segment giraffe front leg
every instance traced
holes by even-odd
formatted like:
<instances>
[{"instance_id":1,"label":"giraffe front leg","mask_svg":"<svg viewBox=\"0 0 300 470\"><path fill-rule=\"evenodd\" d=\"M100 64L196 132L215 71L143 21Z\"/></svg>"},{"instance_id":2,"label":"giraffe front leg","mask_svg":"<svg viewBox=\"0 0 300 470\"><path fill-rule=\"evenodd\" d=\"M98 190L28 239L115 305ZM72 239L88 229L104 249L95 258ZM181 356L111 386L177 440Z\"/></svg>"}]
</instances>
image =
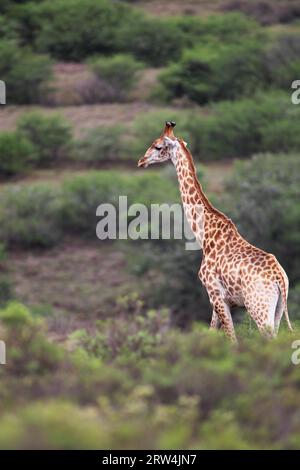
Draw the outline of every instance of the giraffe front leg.
<instances>
[{"instance_id":1,"label":"giraffe front leg","mask_svg":"<svg viewBox=\"0 0 300 470\"><path fill-rule=\"evenodd\" d=\"M221 327L225 334L233 343L237 343L237 340L231 314L230 309L228 305L221 297L217 297L214 301L213 306L215 312L221 325Z\"/></svg>"}]
</instances>

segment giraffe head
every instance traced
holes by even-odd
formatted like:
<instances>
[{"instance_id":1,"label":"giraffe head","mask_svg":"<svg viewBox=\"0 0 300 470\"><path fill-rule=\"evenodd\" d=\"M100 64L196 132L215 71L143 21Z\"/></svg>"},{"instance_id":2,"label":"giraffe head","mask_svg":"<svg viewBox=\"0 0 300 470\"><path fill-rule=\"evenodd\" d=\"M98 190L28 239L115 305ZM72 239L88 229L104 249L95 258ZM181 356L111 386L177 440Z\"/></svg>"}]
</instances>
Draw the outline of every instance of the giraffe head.
<instances>
[{"instance_id":1,"label":"giraffe head","mask_svg":"<svg viewBox=\"0 0 300 470\"><path fill-rule=\"evenodd\" d=\"M161 136L153 142L146 152L144 156L138 162L138 167L146 167L151 164L163 162L168 160L172 158L176 154L176 150L179 144L178 140L175 136L173 130L176 124L174 121L167 121L163 132Z\"/></svg>"}]
</instances>

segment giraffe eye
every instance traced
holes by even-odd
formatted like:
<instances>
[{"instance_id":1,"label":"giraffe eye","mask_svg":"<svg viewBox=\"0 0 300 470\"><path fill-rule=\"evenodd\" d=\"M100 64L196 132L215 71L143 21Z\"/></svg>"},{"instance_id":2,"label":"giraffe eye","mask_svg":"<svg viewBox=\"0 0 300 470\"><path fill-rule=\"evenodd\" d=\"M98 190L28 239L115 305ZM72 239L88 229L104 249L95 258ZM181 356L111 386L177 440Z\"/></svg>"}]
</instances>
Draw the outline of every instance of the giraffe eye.
<instances>
[{"instance_id":1,"label":"giraffe eye","mask_svg":"<svg viewBox=\"0 0 300 470\"><path fill-rule=\"evenodd\" d=\"M155 149L159 151L162 149L162 146L155 146Z\"/></svg>"}]
</instances>

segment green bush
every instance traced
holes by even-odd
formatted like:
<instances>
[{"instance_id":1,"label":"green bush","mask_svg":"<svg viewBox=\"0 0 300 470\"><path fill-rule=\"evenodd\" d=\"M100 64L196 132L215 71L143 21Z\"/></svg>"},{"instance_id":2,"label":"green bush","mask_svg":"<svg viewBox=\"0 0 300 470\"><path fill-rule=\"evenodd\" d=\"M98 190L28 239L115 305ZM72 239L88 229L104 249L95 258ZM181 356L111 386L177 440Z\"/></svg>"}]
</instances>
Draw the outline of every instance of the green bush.
<instances>
[{"instance_id":1,"label":"green bush","mask_svg":"<svg viewBox=\"0 0 300 470\"><path fill-rule=\"evenodd\" d=\"M91 69L97 77L99 81L103 84L105 91L102 101L112 102L113 101L123 101L128 99L129 94L135 85L138 77L138 71L140 70L141 66L131 55L119 54L111 57L103 57L93 58L90 62Z\"/></svg>"},{"instance_id":2,"label":"green bush","mask_svg":"<svg viewBox=\"0 0 300 470\"><path fill-rule=\"evenodd\" d=\"M0 73L1 79L5 81L7 88L7 103L25 104L38 103L42 100L43 95L47 90L47 83L52 76L51 66L52 62L47 56L39 55L34 55L28 48L20 48L13 42L1 40L0 43Z\"/></svg>"},{"instance_id":3,"label":"green bush","mask_svg":"<svg viewBox=\"0 0 300 470\"><path fill-rule=\"evenodd\" d=\"M18 132L4 132L0 134L0 175L5 176L12 176L26 171L34 159L34 149L30 142Z\"/></svg>"},{"instance_id":4,"label":"green bush","mask_svg":"<svg viewBox=\"0 0 300 470\"><path fill-rule=\"evenodd\" d=\"M166 335L170 330L170 316L167 309L153 310L149 310L144 313L140 312L140 308L137 301L136 311L126 315L123 311L116 320L114 317L106 320L97 320L97 328L95 333L91 335L85 330L77 330L69 337L76 345L82 347L92 356L108 361L122 356L123 358L139 360L140 358L147 357L154 352L157 347L162 344ZM119 299L119 302L124 302L124 299Z\"/></svg>"},{"instance_id":5,"label":"green bush","mask_svg":"<svg viewBox=\"0 0 300 470\"><path fill-rule=\"evenodd\" d=\"M23 115L19 120L17 124L17 128L20 133L30 141L35 151L37 165L46 166L59 162L63 158L68 157L70 150L72 139L71 129L69 124L59 115L45 116L37 112L31 112Z\"/></svg>"},{"instance_id":6,"label":"green bush","mask_svg":"<svg viewBox=\"0 0 300 470\"><path fill-rule=\"evenodd\" d=\"M299 160L299 154L290 155L286 154L273 155L264 154L254 157L251 161L237 164L233 177L228 184L227 189L230 196L228 200L229 207L227 211L238 225L242 234L252 243L276 255L286 270L291 282L299 281L300 273L298 259L299 252L300 214L298 201L299 197L299 174L298 170Z\"/></svg>"},{"instance_id":7,"label":"green bush","mask_svg":"<svg viewBox=\"0 0 300 470\"><path fill-rule=\"evenodd\" d=\"M124 138L124 128L121 126L104 126L92 129L85 137L76 143L76 159L81 162L85 162L91 164L96 164L107 160L118 161L124 156L125 145Z\"/></svg>"},{"instance_id":8,"label":"green bush","mask_svg":"<svg viewBox=\"0 0 300 470\"><path fill-rule=\"evenodd\" d=\"M125 4L110 2L106 0L89 0L85 1L79 0L47 0L38 5L30 3L18 9L19 30L24 41L32 45L40 51L49 53L56 58L64 60L73 60L78 61L94 54L105 53L111 53L119 51L119 45L118 32L122 24L130 17L138 19L141 15L135 12Z\"/></svg>"},{"instance_id":9,"label":"green bush","mask_svg":"<svg viewBox=\"0 0 300 470\"><path fill-rule=\"evenodd\" d=\"M238 12L232 12L234 13L222 14L216 14L205 17L194 16L190 15L178 16L171 20L173 23L183 36L184 45L189 48L201 43L214 42L219 45L219 43L232 43L239 42L242 37L260 36L264 34L257 22L250 18Z\"/></svg>"},{"instance_id":10,"label":"green bush","mask_svg":"<svg viewBox=\"0 0 300 470\"><path fill-rule=\"evenodd\" d=\"M85 0L53 0L47 0L38 5L31 3L18 8L16 14L18 25L18 30L24 43L29 44L40 52L46 52L57 59L78 61L96 54L111 54L119 52L131 53L139 59L153 65L161 65L179 57L182 44L180 30L171 22L148 16L135 8L120 2L110 2L106 0Z\"/></svg>"},{"instance_id":11,"label":"green bush","mask_svg":"<svg viewBox=\"0 0 300 470\"><path fill-rule=\"evenodd\" d=\"M276 87L281 88L286 90L290 88L291 84L300 73L300 61L299 57L300 45L300 35L298 31L290 34L281 34L272 41L269 44L266 48L265 55L265 66L269 83Z\"/></svg>"},{"instance_id":12,"label":"green bush","mask_svg":"<svg viewBox=\"0 0 300 470\"><path fill-rule=\"evenodd\" d=\"M277 152L281 150L281 145L277 148L273 145L271 136L273 126L285 124L287 125L292 124L295 117L290 114L290 105L286 100L285 96L278 94L260 94L252 98L242 100L234 102L224 102L214 105L209 108L209 113L205 116L202 115L196 116L190 121L190 131L192 138L192 143L195 154L200 160L229 158L238 157L246 157L254 153L267 150L273 150ZM293 146L288 137L281 134L274 138L277 142L281 137L292 150ZM299 111L295 109L295 114Z\"/></svg>"},{"instance_id":13,"label":"green bush","mask_svg":"<svg viewBox=\"0 0 300 470\"><path fill-rule=\"evenodd\" d=\"M214 43L198 46L191 50L186 50L178 63L170 65L160 76L160 80L170 98L185 96L191 100L199 104L205 104L211 101L230 99L235 99L246 95L248 96L252 94L259 88L263 87L266 83L263 65L263 47L259 41L255 39L241 40L234 44L220 44L217 48Z\"/></svg>"},{"instance_id":14,"label":"green bush","mask_svg":"<svg viewBox=\"0 0 300 470\"><path fill-rule=\"evenodd\" d=\"M299 110L297 106L291 106L285 95L277 92L273 92L266 94L257 94L252 98L246 98L236 101L227 101L213 104L206 108L194 108L188 111L182 111L178 114L167 110L149 113L145 116L139 116L133 123L131 134L130 150L132 154L142 156L151 142L161 134L163 122L172 118L177 124L175 134L185 139L195 159L201 161L217 160L236 157L243 158L258 152L271 152L275 153L300 150L299 135L296 128L299 117Z\"/></svg>"},{"instance_id":15,"label":"green bush","mask_svg":"<svg viewBox=\"0 0 300 470\"><path fill-rule=\"evenodd\" d=\"M60 349L45 337L45 326L41 320L33 317L32 313L23 305L15 301L11 302L0 311L1 336L9 347L10 359L7 364L7 373L21 377L27 374L37 375L54 370L62 356Z\"/></svg>"},{"instance_id":16,"label":"green bush","mask_svg":"<svg viewBox=\"0 0 300 470\"><path fill-rule=\"evenodd\" d=\"M209 332L198 324L191 331L165 330L161 338L156 338L157 324L164 326L158 315L153 315L152 346L146 346L147 335L135 343L135 334L125 338L124 331L130 330L130 321L110 324L110 338L106 342L101 335L102 322L95 328L93 337L85 339L85 332L75 331L65 350L47 339L43 322L34 318L24 306L15 303L0 312L1 335L10 347L10 361L1 369L0 448L9 449L41 448L46 449L88 449L101 448L118 449L139 448L171 449L186 448L209 449L298 449L299 421L296 417L299 407L299 368L291 363L292 341L299 337L281 332L277 341L268 342L258 337L242 338L239 346L234 349L221 333ZM149 318L145 319L140 331L147 331ZM91 348L91 343L96 339L101 348ZM131 354L131 338L136 347L135 354ZM126 346L116 348L111 355L111 344ZM132 320L137 323L140 314Z\"/></svg>"},{"instance_id":17,"label":"green bush","mask_svg":"<svg viewBox=\"0 0 300 470\"><path fill-rule=\"evenodd\" d=\"M180 55L183 45L183 38L180 30L169 20L151 17L141 16L140 18L132 16L128 21L122 23L122 27L119 32L120 47L133 54L139 59L144 62L154 66L161 66L178 59Z\"/></svg>"},{"instance_id":18,"label":"green bush","mask_svg":"<svg viewBox=\"0 0 300 470\"><path fill-rule=\"evenodd\" d=\"M163 201L167 202L173 202L177 197L177 186L172 182L167 180L161 175L154 174L150 171L141 175L135 175L123 174L117 171L96 171L87 175L83 175L68 179L63 183L62 190L62 208L61 213L62 225L66 233L76 234L78 233L82 236L95 237L95 230L98 220L96 216L96 210L99 205L103 203L111 203L118 209L119 196L128 196L128 205L135 203L141 203L147 205ZM169 199L166 201L166 193Z\"/></svg>"},{"instance_id":19,"label":"green bush","mask_svg":"<svg viewBox=\"0 0 300 470\"><path fill-rule=\"evenodd\" d=\"M60 207L60 199L58 195L58 190L45 184L40 183L37 184L10 187L1 191L0 212L0 240L5 243L11 246L18 245L25 247L49 247L58 242L61 238L61 233L58 222Z\"/></svg>"}]
</instances>

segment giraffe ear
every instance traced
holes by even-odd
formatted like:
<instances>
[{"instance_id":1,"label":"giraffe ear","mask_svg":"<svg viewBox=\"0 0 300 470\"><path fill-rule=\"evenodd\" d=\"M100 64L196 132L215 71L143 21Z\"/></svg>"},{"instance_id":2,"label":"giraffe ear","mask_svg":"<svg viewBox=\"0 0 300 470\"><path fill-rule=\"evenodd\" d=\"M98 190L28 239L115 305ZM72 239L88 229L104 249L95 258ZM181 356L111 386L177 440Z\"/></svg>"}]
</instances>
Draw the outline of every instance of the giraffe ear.
<instances>
[{"instance_id":1,"label":"giraffe ear","mask_svg":"<svg viewBox=\"0 0 300 470\"><path fill-rule=\"evenodd\" d=\"M168 146L172 148L174 148L176 145L177 141L170 138L166 136L164 138L164 143Z\"/></svg>"}]
</instances>

